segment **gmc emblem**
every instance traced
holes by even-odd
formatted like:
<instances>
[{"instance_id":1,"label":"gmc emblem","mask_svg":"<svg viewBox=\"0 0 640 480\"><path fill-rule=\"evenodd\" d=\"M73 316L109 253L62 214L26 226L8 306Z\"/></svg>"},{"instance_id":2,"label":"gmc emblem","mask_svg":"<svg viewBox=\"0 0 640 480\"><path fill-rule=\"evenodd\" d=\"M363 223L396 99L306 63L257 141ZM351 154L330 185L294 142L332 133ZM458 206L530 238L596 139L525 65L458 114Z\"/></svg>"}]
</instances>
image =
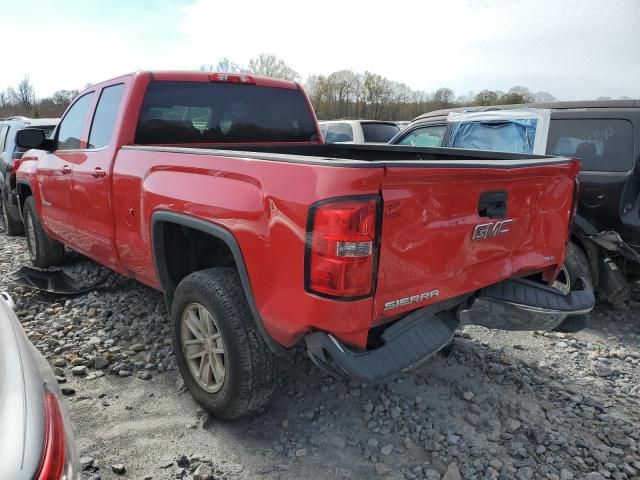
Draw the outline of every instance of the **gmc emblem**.
<instances>
[{"instance_id":1,"label":"gmc emblem","mask_svg":"<svg viewBox=\"0 0 640 480\"><path fill-rule=\"evenodd\" d=\"M513 222L512 218L491 223L481 224L475 226L472 233L472 240L475 241L486 240L500 235L504 235L510 232L509 227Z\"/></svg>"}]
</instances>

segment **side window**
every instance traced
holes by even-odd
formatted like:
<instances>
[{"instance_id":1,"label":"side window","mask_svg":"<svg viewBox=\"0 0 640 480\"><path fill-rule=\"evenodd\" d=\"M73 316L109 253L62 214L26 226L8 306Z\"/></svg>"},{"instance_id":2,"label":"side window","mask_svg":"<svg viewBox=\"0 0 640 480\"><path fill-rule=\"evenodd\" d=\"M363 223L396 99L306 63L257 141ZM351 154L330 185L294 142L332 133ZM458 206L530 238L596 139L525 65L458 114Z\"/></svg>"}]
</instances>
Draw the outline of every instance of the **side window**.
<instances>
[{"instance_id":1,"label":"side window","mask_svg":"<svg viewBox=\"0 0 640 480\"><path fill-rule=\"evenodd\" d=\"M104 88L101 93L95 112L89 137L88 148L101 148L107 146L111 140L116 117L121 101L124 89L124 84L120 84Z\"/></svg>"},{"instance_id":2,"label":"side window","mask_svg":"<svg viewBox=\"0 0 640 480\"><path fill-rule=\"evenodd\" d=\"M80 144L82 132L94 92L86 94L76 101L61 121L58 133L58 150L63 150L76 149L80 148Z\"/></svg>"},{"instance_id":3,"label":"side window","mask_svg":"<svg viewBox=\"0 0 640 480\"><path fill-rule=\"evenodd\" d=\"M446 125L434 125L415 129L410 132L397 143L399 145L409 145L419 147L440 147L446 130Z\"/></svg>"},{"instance_id":4,"label":"side window","mask_svg":"<svg viewBox=\"0 0 640 480\"><path fill-rule=\"evenodd\" d=\"M346 142L353 141L353 130L350 124L346 123L333 123L328 125L325 141L328 143L341 142Z\"/></svg>"},{"instance_id":5,"label":"side window","mask_svg":"<svg viewBox=\"0 0 640 480\"><path fill-rule=\"evenodd\" d=\"M586 171L607 171L624 172L633 169L633 137L632 126L629 121L621 119L552 119L550 125L547 146L547 154L580 158L582 165L582 169Z\"/></svg>"},{"instance_id":6,"label":"side window","mask_svg":"<svg viewBox=\"0 0 640 480\"><path fill-rule=\"evenodd\" d=\"M3 125L5 126L0 126L0 153L4 152L5 150L7 134L9 127L8 125Z\"/></svg>"}]
</instances>

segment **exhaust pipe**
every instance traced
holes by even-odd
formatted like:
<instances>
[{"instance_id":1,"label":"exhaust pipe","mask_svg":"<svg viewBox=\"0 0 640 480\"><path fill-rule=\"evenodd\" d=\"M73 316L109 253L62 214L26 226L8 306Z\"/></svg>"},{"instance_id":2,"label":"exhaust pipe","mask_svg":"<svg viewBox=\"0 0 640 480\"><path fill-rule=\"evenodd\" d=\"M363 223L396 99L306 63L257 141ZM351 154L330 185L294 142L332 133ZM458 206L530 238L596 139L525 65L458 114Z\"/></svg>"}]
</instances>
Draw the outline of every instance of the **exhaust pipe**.
<instances>
[{"instance_id":1,"label":"exhaust pipe","mask_svg":"<svg viewBox=\"0 0 640 480\"><path fill-rule=\"evenodd\" d=\"M600 274L599 279L599 286L609 303L614 304L622 302L628 299L631 289L623 274L616 263L609 257L605 257L600 260L599 270Z\"/></svg>"}]
</instances>

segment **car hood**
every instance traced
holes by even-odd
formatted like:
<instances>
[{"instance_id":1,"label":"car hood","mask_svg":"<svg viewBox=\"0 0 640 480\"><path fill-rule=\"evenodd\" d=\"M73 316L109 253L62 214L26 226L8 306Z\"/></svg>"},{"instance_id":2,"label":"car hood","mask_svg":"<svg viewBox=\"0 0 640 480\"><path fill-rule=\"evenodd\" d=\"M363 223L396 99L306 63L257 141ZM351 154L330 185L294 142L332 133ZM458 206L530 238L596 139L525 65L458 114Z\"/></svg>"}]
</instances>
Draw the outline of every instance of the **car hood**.
<instances>
[{"instance_id":1,"label":"car hood","mask_svg":"<svg viewBox=\"0 0 640 480\"><path fill-rule=\"evenodd\" d=\"M0 478L23 479L32 478L39 464L44 430L43 385L37 363L32 353L31 346L12 309L0 298L0 460Z\"/></svg>"}]
</instances>

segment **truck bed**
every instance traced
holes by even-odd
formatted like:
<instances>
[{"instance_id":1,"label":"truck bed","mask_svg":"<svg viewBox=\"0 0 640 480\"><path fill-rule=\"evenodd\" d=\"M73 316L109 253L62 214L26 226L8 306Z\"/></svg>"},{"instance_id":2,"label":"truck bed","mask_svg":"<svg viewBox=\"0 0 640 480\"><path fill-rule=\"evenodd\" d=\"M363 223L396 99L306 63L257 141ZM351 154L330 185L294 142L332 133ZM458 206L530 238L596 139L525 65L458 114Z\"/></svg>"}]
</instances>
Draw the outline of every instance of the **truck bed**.
<instances>
[{"instance_id":1,"label":"truck bed","mask_svg":"<svg viewBox=\"0 0 640 480\"><path fill-rule=\"evenodd\" d=\"M217 154L238 157L248 157L281 162L326 163L330 160L337 165L343 164L350 167L365 167L367 163L377 162L372 166L379 166L379 162L399 162L403 164L430 161L450 161L459 166L470 166L485 167L489 165L499 168L508 168L525 164L535 165L555 163L566 163L568 159L559 157L480 151L465 149L415 147L411 146L342 144L268 145L263 144L247 145L210 145L195 144L179 146L162 145L152 146L134 146L122 147L129 149L187 153L211 155Z\"/></svg>"}]
</instances>

